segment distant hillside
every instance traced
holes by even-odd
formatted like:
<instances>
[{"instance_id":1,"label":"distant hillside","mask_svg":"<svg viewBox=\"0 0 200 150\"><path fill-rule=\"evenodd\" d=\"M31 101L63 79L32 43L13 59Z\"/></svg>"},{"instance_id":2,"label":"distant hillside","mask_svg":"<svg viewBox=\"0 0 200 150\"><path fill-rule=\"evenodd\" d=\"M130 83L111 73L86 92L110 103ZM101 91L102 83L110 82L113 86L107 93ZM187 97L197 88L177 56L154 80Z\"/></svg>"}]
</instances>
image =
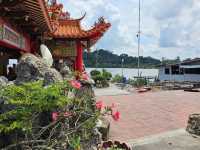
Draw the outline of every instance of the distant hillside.
<instances>
[{"instance_id":1,"label":"distant hillside","mask_svg":"<svg viewBox=\"0 0 200 150\"><path fill-rule=\"evenodd\" d=\"M102 50L95 51L90 53L84 52L84 62L87 68L88 67L96 67L96 66L100 68L117 68L121 67L121 61L123 57L124 59L124 67L129 68L136 68L137 66L137 61L138 61L137 57L128 56L127 54L116 55L109 51L101 49ZM142 57L141 55L140 60L140 67L145 68L154 68L160 64L161 64L161 61L157 59L150 57Z\"/></svg>"}]
</instances>

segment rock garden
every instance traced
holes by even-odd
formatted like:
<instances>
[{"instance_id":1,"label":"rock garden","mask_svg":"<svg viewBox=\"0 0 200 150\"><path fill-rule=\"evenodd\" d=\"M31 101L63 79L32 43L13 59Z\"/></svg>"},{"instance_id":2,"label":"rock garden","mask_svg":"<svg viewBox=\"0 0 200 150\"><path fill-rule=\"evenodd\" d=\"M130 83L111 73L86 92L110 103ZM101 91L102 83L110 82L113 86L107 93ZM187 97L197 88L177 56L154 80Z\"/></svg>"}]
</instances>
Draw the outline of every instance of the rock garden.
<instances>
[{"instance_id":1,"label":"rock garden","mask_svg":"<svg viewBox=\"0 0 200 150\"><path fill-rule=\"evenodd\" d=\"M120 119L120 114L113 105L111 106L104 106L101 101L96 101L94 93L92 89L92 80L85 74L74 76L67 66L63 66L60 73L56 69L52 68L41 58L31 54L24 54L21 58L16 68L17 79L10 82L4 77L0 77L0 127L0 148L7 150L11 149L44 150L48 149L69 150L93 150L97 149L102 150L107 149L118 150L129 149L125 143L121 143L117 141L113 142L103 142L103 139L108 140L109 121L104 128L108 129L105 133L102 121L105 115L109 115L116 121ZM111 79L110 75L104 71L95 77L95 85L101 86L98 81L104 82L104 80L99 80L102 76L106 77L106 81Z\"/></svg>"}]
</instances>

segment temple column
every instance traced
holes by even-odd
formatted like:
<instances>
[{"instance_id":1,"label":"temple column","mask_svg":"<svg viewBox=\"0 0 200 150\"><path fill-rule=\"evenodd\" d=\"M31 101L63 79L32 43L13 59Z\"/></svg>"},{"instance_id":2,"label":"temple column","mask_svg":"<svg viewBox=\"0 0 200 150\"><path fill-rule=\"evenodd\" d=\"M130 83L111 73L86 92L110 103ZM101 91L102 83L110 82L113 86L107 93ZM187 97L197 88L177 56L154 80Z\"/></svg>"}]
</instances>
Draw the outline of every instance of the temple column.
<instances>
[{"instance_id":1,"label":"temple column","mask_svg":"<svg viewBox=\"0 0 200 150\"><path fill-rule=\"evenodd\" d=\"M7 66L9 63L9 56L4 53L5 54L3 57L3 52L0 52L0 76L7 76Z\"/></svg>"},{"instance_id":2,"label":"temple column","mask_svg":"<svg viewBox=\"0 0 200 150\"><path fill-rule=\"evenodd\" d=\"M76 71L82 72L83 70L83 56L82 52L83 52L82 46L80 41L77 41L76 43L77 47L77 51L76 62Z\"/></svg>"}]
</instances>

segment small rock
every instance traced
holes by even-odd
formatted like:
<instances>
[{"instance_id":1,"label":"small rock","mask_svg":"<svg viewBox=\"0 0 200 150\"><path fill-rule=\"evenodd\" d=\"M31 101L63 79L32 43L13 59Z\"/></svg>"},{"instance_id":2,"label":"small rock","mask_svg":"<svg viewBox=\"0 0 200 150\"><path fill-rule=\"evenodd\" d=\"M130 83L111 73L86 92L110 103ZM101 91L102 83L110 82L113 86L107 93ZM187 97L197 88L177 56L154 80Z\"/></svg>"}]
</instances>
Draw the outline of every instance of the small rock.
<instances>
[{"instance_id":1,"label":"small rock","mask_svg":"<svg viewBox=\"0 0 200 150\"><path fill-rule=\"evenodd\" d=\"M45 86L53 83L62 81L63 79L60 73L55 69L48 69L45 74L44 77L44 84Z\"/></svg>"},{"instance_id":2,"label":"small rock","mask_svg":"<svg viewBox=\"0 0 200 150\"><path fill-rule=\"evenodd\" d=\"M109 138L110 124L110 123L107 119L103 118L102 117L100 121L98 121L98 126L97 127L99 131L102 135L102 137L103 141L107 141Z\"/></svg>"},{"instance_id":3,"label":"small rock","mask_svg":"<svg viewBox=\"0 0 200 150\"><path fill-rule=\"evenodd\" d=\"M170 142L167 144L171 146L173 144Z\"/></svg>"},{"instance_id":4,"label":"small rock","mask_svg":"<svg viewBox=\"0 0 200 150\"><path fill-rule=\"evenodd\" d=\"M200 136L200 114L193 114L189 116L188 124L186 129L189 133Z\"/></svg>"},{"instance_id":5,"label":"small rock","mask_svg":"<svg viewBox=\"0 0 200 150\"><path fill-rule=\"evenodd\" d=\"M69 67L67 66L65 66L61 68L60 71L60 72L63 77L67 77L72 74L72 73Z\"/></svg>"},{"instance_id":6,"label":"small rock","mask_svg":"<svg viewBox=\"0 0 200 150\"><path fill-rule=\"evenodd\" d=\"M87 84L94 85L95 83L93 79L89 78L88 80L82 80L84 79L79 80L82 82L80 83Z\"/></svg>"}]
</instances>

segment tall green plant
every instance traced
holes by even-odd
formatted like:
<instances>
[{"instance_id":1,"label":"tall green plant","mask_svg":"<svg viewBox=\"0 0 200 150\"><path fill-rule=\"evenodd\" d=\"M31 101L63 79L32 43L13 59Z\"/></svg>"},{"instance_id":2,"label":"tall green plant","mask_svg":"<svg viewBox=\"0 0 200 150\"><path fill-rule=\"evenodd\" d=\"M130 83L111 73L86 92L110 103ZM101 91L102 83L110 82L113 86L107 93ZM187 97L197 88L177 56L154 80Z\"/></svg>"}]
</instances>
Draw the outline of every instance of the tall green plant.
<instances>
[{"instance_id":1,"label":"tall green plant","mask_svg":"<svg viewBox=\"0 0 200 150\"><path fill-rule=\"evenodd\" d=\"M112 77L112 74L106 70L104 68L102 71L102 75L106 80L110 81Z\"/></svg>"},{"instance_id":2,"label":"tall green plant","mask_svg":"<svg viewBox=\"0 0 200 150\"><path fill-rule=\"evenodd\" d=\"M78 81L53 84L43 88L43 84L40 80L39 82L28 83L19 86L11 85L5 88L0 90L0 98L3 99L5 104L2 106L8 108L0 114L0 134L11 135L16 132L17 140L13 144L12 141L8 147L11 149L14 147L19 146L23 149L23 146L31 146L32 149L53 149L56 147L60 147L59 149L65 149L73 145L77 148L77 147L81 147L80 142L86 141L90 139L94 136L92 132L96 124L96 121L99 115L94 109L95 105L91 103L92 99L89 95L85 94L79 98L75 97L76 93L80 93L79 91L80 86L78 85ZM1 141L0 146L1 148Z\"/></svg>"},{"instance_id":3,"label":"tall green plant","mask_svg":"<svg viewBox=\"0 0 200 150\"><path fill-rule=\"evenodd\" d=\"M44 88L42 84L44 84L41 82L35 82L31 83L27 83L23 85L20 86L12 85L0 91L0 97L5 100L6 105L10 107L10 109L4 113L0 115L0 132L8 132L16 129L20 129L24 131L31 130L33 125L32 122L33 117L38 115L40 113L46 111L52 111L57 108L60 108L68 104L69 104L69 100L64 94L62 89L63 87L59 84L54 84ZM8 121L8 120L12 120L13 121Z\"/></svg>"},{"instance_id":4,"label":"tall green plant","mask_svg":"<svg viewBox=\"0 0 200 150\"><path fill-rule=\"evenodd\" d=\"M93 78L93 76L101 75L101 72L97 70L92 70L90 73L90 74Z\"/></svg>"}]
</instances>

